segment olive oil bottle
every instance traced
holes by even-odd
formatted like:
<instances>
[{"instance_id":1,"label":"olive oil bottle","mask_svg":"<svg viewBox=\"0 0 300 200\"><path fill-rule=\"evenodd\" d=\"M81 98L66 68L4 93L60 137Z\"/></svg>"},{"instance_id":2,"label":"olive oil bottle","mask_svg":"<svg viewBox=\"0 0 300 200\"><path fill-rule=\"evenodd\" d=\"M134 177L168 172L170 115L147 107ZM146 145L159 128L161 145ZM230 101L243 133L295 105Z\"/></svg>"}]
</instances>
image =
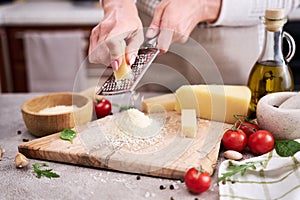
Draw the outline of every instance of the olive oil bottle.
<instances>
[{"instance_id":1,"label":"olive oil bottle","mask_svg":"<svg viewBox=\"0 0 300 200\"><path fill-rule=\"evenodd\" d=\"M287 63L291 60L295 52L295 43L292 37L287 33L282 31L283 26L286 22L283 9L270 9L265 11L265 16L263 19L265 26L265 33L264 44L262 52L257 61L254 65L250 73L248 80L248 86L251 91L252 95L249 110L249 115L252 119L256 117L256 107L259 99L266 95L270 93L285 91L292 91L294 88L294 82L293 75ZM282 49L282 40L284 37L289 45L289 49L288 53L286 57L283 56Z\"/></svg>"}]
</instances>

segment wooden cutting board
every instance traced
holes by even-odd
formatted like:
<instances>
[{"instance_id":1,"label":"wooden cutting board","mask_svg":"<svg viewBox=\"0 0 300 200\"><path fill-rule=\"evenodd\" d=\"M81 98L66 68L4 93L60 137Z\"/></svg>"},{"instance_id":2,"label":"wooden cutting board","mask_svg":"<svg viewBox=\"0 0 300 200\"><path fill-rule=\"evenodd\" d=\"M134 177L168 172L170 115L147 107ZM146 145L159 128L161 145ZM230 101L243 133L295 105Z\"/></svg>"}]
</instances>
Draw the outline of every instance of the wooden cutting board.
<instances>
[{"instance_id":1,"label":"wooden cutting board","mask_svg":"<svg viewBox=\"0 0 300 200\"><path fill-rule=\"evenodd\" d=\"M225 129L232 125L202 119L198 119L198 126L196 139L184 138L181 135L181 122L180 115L174 112L165 113L164 124L159 135L152 138L144 140L139 139L135 140L128 140L121 137L115 138L116 127L114 123L114 116L109 116L92 122L85 126L75 128L77 135L72 144L68 141L60 139L60 133L54 134L23 143L18 146L19 151L28 157L37 159L67 163L98 168L115 170L125 172L149 175L174 179L181 179L188 168L201 166L207 171L212 174L216 165L222 136Z\"/></svg>"}]
</instances>

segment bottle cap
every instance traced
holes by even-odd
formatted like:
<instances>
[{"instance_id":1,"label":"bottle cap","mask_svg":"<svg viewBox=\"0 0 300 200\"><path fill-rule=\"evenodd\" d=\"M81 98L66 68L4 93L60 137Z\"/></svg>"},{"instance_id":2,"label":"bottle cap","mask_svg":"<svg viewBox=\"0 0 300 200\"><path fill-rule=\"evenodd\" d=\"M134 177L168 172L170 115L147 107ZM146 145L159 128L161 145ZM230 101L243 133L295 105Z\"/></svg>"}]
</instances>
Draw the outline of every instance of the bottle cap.
<instances>
[{"instance_id":1,"label":"bottle cap","mask_svg":"<svg viewBox=\"0 0 300 200\"><path fill-rule=\"evenodd\" d=\"M285 18L285 13L284 9L278 8L276 9L267 9L265 12L265 18L272 20L281 20Z\"/></svg>"},{"instance_id":2,"label":"bottle cap","mask_svg":"<svg viewBox=\"0 0 300 200\"><path fill-rule=\"evenodd\" d=\"M277 8L275 9L267 9L265 12L265 18L264 22L268 31L270 31L274 32L278 31L283 27L287 20L286 19L285 14L285 10L281 8Z\"/></svg>"}]
</instances>

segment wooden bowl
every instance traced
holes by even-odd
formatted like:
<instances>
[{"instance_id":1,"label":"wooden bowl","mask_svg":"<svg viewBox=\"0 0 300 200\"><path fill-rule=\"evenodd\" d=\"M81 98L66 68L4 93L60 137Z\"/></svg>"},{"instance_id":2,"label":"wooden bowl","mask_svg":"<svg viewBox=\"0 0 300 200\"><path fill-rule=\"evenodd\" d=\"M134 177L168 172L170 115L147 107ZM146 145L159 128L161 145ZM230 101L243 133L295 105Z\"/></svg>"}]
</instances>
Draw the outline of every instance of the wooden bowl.
<instances>
[{"instance_id":1,"label":"wooden bowl","mask_svg":"<svg viewBox=\"0 0 300 200\"><path fill-rule=\"evenodd\" d=\"M23 119L28 130L35 136L39 137L59 132L67 128L72 128L76 126L84 124L92 120L92 116L93 108L93 104L91 99L83 95L75 93L53 93L40 96L36 97L29 100L24 103L21 108ZM67 112L63 111L59 111L54 113L50 113L42 114L38 112L46 108L50 108L58 106L71 106L73 105L79 108Z\"/></svg>"}]
</instances>

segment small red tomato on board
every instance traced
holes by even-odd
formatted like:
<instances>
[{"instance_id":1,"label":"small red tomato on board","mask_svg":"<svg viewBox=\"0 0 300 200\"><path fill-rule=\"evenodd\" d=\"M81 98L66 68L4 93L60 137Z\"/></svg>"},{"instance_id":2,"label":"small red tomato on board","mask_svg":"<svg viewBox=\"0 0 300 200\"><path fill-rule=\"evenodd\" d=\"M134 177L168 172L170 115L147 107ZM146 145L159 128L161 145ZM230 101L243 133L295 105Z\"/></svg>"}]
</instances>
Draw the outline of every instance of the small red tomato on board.
<instances>
[{"instance_id":1,"label":"small red tomato on board","mask_svg":"<svg viewBox=\"0 0 300 200\"><path fill-rule=\"evenodd\" d=\"M209 173L204 171L201 169L199 170L195 168L190 168L186 173L184 179L186 185L190 192L191 191L193 193L198 194L203 192L209 189L212 181Z\"/></svg>"},{"instance_id":2,"label":"small red tomato on board","mask_svg":"<svg viewBox=\"0 0 300 200\"><path fill-rule=\"evenodd\" d=\"M96 115L98 119L101 118L106 117L104 116L110 115L112 110L112 106L110 101L104 98L103 98L95 102L94 103L94 104Z\"/></svg>"},{"instance_id":3,"label":"small red tomato on board","mask_svg":"<svg viewBox=\"0 0 300 200\"><path fill-rule=\"evenodd\" d=\"M230 129L226 131L225 132L222 138L222 143L225 148L229 150L241 151L246 147L247 143L247 136L243 131L239 129L235 130L234 129Z\"/></svg>"},{"instance_id":4,"label":"small red tomato on board","mask_svg":"<svg viewBox=\"0 0 300 200\"><path fill-rule=\"evenodd\" d=\"M248 146L253 153L259 155L269 152L274 148L274 138L272 134L268 131L264 130L258 130L258 131L252 134L248 139Z\"/></svg>"},{"instance_id":5,"label":"small red tomato on board","mask_svg":"<svg viewBox=\"0 0 300 200\"><path fill-rule=\"evenodd\" d=\"M258 125L254 123L245 121L241 122L238 122L236 125L237 128L242 130L247 136L248 137L252 134L259 130L260 129Z\"/></svg>"}]
</instances>

